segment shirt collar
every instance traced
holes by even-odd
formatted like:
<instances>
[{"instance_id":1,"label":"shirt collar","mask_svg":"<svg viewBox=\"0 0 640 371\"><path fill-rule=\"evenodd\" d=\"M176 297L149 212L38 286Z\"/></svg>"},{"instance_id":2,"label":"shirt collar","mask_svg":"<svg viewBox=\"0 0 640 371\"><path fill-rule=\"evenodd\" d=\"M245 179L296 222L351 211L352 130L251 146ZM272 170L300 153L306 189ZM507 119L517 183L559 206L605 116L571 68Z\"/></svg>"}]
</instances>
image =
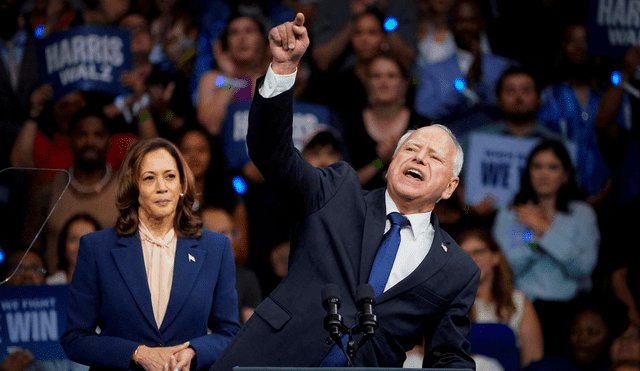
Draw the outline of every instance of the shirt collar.
<instances>
[{"instance_id":1,"label":"shirt collar","mask_svg":"<svg viewBox=\"0 0 640 371\"><path fill-rule=\"evenodd\" d=\"M425 233L430 225L432 211L428 211L430 212L405 215L403 214L410 222L410 227L415 237L420 234ZM385 196L386 216L393 212L397 212L400 213L395 203L390 196L387 189L385 192ZM415 231L418 231L417 235Z\"/></svg>"},{"instance_id":2,"label":"shirt collar","mask_svg":"<svg viewBox=\"0 0 640 371\"><path fill-rule=\"evenodd\" d=\"M139 220L139 227L140 233L153 241L162 245L168 245L174 237L176 235L173 227L164 237L160 238L155 238L148 228L147 227L143 222Z\"/></svg>"}]
</instances>

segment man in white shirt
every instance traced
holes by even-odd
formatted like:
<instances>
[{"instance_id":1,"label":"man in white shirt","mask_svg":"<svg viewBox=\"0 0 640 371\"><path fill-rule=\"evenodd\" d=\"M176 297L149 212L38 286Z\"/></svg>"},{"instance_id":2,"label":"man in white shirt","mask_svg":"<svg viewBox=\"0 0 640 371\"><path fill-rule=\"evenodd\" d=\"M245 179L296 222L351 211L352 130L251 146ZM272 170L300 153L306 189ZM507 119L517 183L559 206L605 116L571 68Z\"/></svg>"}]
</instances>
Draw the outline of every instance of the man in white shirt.
<instances>
[{"instance_id":1,"label":"man in white shirt","mask_svg":"<svg viewBox=\"0 0 640 371\"><path fill-rule=\"evenodd\" d=\"M292 229L289 272L278 287L256 308L255 313L217 361L211 370L229 370L235 366L269 366L288 367L345 366L348 360L329 359L339 346L328 340L322 321L326 314L322 304L321 291L330 283L337 285L341 294L339 311L347 328L357 324L356 292L367 282L380 289L376 294L374 311L380 325L373 337L358 350L352 365L363 367L402 367L406 352L425 339L424 367L475 369L466 338L469 331L467 312L475 298L480 272L476 265L439 226L433 209L437 200L449 198L458 185L458 175L462 166L462 152L453 135L443 126L429 126L403 136L389 168L387 188L370 192L362 190L356 173L347 163L339 162L324 168L315 168L304 160L291 142L292 90L297 64L309 44L303 16L300 12L294 22L288 22L271 30L269 37L273 59L267 75L257 83L259 88L252 106L247 140L250 156L287 211ZM382 264L378 260L379 252L387 249L396 240L393 255ZM378 272L388 269L380 286ZM358 344L362 335L356 335L353 340Z\"/></svg>"}]
</instances>

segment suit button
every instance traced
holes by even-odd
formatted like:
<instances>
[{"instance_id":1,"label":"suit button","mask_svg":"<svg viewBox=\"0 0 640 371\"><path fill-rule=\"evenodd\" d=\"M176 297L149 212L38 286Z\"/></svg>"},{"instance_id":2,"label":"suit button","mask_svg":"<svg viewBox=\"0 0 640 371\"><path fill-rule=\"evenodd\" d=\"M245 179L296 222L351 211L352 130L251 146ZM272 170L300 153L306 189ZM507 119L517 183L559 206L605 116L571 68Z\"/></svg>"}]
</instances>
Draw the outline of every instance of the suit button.
<instances>
[{"instance_id":1,"label":"suit button","mask_svg":"<svg viewBox=\"0 0 640 371\"><path fill-rule=\"evenodd\" d=\"M325 339L325 343L328 345L332 345L334 343L332 339L329 337L328 337Z\"/></svg>"}]
</instances>

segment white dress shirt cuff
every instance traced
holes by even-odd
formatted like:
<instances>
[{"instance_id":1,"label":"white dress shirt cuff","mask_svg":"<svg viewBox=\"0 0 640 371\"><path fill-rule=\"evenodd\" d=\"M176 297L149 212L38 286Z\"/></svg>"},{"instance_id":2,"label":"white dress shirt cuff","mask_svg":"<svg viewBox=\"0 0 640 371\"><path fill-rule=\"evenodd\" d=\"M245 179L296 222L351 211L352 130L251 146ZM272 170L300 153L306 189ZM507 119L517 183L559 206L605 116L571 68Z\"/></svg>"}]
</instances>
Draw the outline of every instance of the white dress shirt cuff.
<instances>
[{"instance_id":1,"label":"white dress shirt cuff","mask_svg":"<svg viewBox=\"0 0 640 371\"><path fill-rule=\"evenodd\" d=\"M271 98L276 96L290 89L294 86L297 71L291 74L285 75L280 75L276 74L272 69L270 64L262 85L260 86L259 90L259 94L264 98Z\"/></svg>"}]
</instances>

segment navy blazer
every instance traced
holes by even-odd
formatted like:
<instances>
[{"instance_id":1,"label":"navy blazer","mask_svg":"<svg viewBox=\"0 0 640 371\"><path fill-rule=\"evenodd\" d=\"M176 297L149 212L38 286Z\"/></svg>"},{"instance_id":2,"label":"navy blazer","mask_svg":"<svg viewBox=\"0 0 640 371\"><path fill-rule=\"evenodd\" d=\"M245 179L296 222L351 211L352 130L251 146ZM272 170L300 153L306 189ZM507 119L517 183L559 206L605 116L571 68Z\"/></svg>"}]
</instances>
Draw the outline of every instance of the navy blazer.
<instances>
[{"instance_id":1,"label":"navy blazer","mask_svg":"<svg viewBox=\"0 0 640 371\"><path fill-rule=\"evenodd\" d=\"M384 190L363 191L355 171L346 163L340 162L326 168L314 168L304 160L291 142L292 94L291 90L267 100L256 93L253 101L247 140L250 156L288 211L292 224L291 249L288 274L274 291L256 308L255 312L211 369L228 371L234 366L314 367L319 365L331 347L326 341L328 335L323 326L323 320L326 314L321 302L321 290L331 282L340 287L342 304L339 310L347 326L354 325L358 311L355 304L356 288L366 282L383 235L386 217ZM469 354L468 336L470 325L467 313L475 298L480 272L470 257L440 227L434 213L431 221L435 228L434 241L427 256L413 273L376 298L375 312L380 326L375 335L357 354L354 366L375 367L402 367L406 352L426 338L424 367L476 368Z\"/></svg>"},{"instance_id":2,"label":"navy blazer","mask_svg":"<svg viewBox=\"0 0 640 371\"><path fill-rule=\"evenodd\" d=\"M175 258L173 279L170 297L165 316L159 330L154 317L139 233L123 237L117 236L111 228L86 235L81 238L76 267L70 287L68 311L65 333L61 337L61 344L69 359L75 362L92 366L90 370L126 370L135 365L131 360L134 350L141 344L152 347L159 346L173 346L189 341L196 352L197 369L210 367L239 330L237 299L235 287L235 267L229 239L222 235L204 230L201 238L178 238ZM100 327L100 334L96 333L95 328ZM208 336L207 329L213 331Z\"/></svg>"}]
</instances>

